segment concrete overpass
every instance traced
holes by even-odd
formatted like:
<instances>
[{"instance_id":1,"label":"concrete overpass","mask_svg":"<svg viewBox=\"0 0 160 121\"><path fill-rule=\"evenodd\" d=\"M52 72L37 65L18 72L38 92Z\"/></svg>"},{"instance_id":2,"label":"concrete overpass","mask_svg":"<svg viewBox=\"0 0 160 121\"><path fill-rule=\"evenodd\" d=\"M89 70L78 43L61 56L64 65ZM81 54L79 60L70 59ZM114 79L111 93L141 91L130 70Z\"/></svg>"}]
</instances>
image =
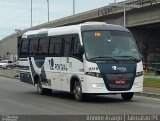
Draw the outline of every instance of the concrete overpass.
<instances>
[{"instance_id":1,"label":"concrete overpass","mask_svg":"<svg viewBox=\"0 0 160 121\"><path fill-rule=\"evenodd\" d=\"M126 10L126 27L130 29L133 33L140 47L144 49L142 51L145 56L146 59L150 53L160 53L160 0L126 0L128 1L117 3L120 4L124 4L127 6L134 5L138 5L141 7L139 8L131 8L127 7ZM0 52L0 56L3 58L8 58L12 59L12 58L16 59L17 57L17 37L22 35L25 31L43 28L49 28L59 26L63 26L67 25L76 24L88 21L102 21L107 23L120 25L123 26L124 17L123 14L123 7L118 7L104 6L104 7L85 12L71 16L52 21L24 30L22 32L13 34L3 39L0 43L0 47L1 51Z\"/></svg>"}]
</instances>

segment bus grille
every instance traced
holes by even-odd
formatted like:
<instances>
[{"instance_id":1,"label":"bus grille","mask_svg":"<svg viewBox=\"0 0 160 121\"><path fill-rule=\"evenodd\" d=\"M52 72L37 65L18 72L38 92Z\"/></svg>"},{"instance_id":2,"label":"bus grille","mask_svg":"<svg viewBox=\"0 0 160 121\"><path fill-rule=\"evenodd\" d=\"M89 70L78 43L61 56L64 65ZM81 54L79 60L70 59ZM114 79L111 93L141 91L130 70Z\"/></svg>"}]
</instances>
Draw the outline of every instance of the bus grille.
<instances>
[{"instance_id":1,"label":"bus grille","mask_svg":"<svg viewBox=\"0 0 160 121\"><path fill-rule=\"evenodd\" d=\"M105 74L106 81L105 79L106 83L105 83L108 90L111 91L123 91L130 90L132 86L134 81L134 77L135 77L133 73L128 73L124 74ZM118 80L122 80L126 82L125 84L116 84L117 79Z\"/></svg>"}]
</instances>

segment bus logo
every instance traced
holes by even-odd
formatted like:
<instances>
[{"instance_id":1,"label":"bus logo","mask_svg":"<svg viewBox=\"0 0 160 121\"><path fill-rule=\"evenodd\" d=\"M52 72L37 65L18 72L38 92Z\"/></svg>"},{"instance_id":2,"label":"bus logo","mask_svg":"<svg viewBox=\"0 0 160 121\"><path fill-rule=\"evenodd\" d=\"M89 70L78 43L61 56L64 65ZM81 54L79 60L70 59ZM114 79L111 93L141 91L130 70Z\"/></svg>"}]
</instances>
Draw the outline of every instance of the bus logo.
<instances>
[{"instance_id":1,"label":"bus logo","mask_svg":"<svg viewBox=\"0 0 160 121\"><path fill-rule=\"evenodd\" d=\"M112 66L113 71L114 70L117 70L117 67L116 66Z\"/></svg>"},{"instance_id":2,"label":"bus logo","mask_svg":"<svg viewBox=\"0 0 160 121\"><path fill-rule=\"evenodd\" d=\"M49 61L49 65L51 70L54 70L54 60L52 59L50 60Z\"/></svg>"},{"instance_id":3,"label":"bus logo","mask_svg":"<svg viewBox=\"0 0 160 121\"><path fill-rule=\"evenodd\" d=\"M118 70L122 72L127 72L127 69L124 67L122 67L112 66L112 68L114 71L118 71Z\"/></svg>"}]
</instances>

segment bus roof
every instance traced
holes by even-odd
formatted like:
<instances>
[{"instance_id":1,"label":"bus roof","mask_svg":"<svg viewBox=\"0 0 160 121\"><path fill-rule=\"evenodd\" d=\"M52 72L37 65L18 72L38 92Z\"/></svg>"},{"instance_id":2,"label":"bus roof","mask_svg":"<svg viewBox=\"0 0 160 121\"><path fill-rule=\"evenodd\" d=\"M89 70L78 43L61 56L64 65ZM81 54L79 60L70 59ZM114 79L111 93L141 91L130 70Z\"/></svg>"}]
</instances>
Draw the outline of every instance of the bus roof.
<instances>
[{"instance_id":1,"label":"bus roof","mask_svg":"<svg viewBox=\"0 0 160 121\"><path fill-rule=\"evenodd\" d=\"M36 37L51 36L62 35L69 34L80 33L82 31L97 30L112 30L125 31L129 32L129 30L123 27L118 25L108 24L107 24L103 22L85 22L85 23L74 25L60 27L52 28L44 28L42 29L29 31L23 34L22 38L32 38Z\"/></svg>"}]
</instances>

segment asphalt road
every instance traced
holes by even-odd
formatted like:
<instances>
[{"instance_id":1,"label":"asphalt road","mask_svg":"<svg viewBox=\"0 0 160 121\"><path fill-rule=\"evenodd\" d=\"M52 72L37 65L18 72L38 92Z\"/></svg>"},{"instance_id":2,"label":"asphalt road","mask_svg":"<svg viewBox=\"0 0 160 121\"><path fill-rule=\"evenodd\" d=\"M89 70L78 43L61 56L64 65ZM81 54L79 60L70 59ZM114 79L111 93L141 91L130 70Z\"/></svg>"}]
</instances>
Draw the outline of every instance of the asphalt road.
<instances>
[{"instance_id":1,"label":"asphalt road","mask_svg":"<svg viewBox=\"0 0 160 121\"><path fill-rule=\"evenodd\" d=\"M46 96L42 95L38 95L36 92L36 88L30 85L26 84L23 83L16 79L12 79L8 78L0 77L0 114L4 114L25 115L77 115L86 114L84 115L93 114L159 114L160 112L160 99L158 99L146 97L135 96L132 101L128 102L124 102L119 95L97 96L93 96L86 99L86 102L76 102L73 97L74 96L69 93L59 92L55 92L51 95Z\"/></svg>"}]
</instances>

